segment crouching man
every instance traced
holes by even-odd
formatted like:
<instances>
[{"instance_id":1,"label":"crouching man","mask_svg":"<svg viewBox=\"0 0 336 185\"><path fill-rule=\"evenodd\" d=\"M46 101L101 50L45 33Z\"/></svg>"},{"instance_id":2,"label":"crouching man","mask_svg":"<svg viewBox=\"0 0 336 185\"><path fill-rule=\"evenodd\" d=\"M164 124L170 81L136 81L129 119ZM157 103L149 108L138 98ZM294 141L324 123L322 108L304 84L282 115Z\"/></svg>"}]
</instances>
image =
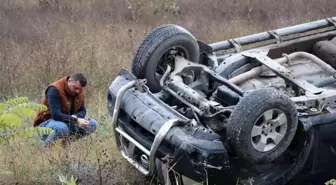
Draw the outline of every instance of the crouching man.
<instances>
[{"instance_id":1,"label":"crouching man","mask_svg":"<svg viewBox=\"0 0 336 185\"><path fill-rule=\"evenodd\" d=\"M62 138L66 139L71 135L76 136L76 138L80 138L90 134L95 131L97 127L97 123L94 119L86 118L86 109L84 103L84 89L87 84L87 79L84 74L80 73L75 73L70 76L66 76L56 81L49 85L45 91L45 95L42 100L41 104L45 105L48 109L44 111L39 112L34 120L34 127L45 127L50 128L54 131L50 134L39 134L44 143L47 148L57 139Z\"/></svg>"}]
</instances>

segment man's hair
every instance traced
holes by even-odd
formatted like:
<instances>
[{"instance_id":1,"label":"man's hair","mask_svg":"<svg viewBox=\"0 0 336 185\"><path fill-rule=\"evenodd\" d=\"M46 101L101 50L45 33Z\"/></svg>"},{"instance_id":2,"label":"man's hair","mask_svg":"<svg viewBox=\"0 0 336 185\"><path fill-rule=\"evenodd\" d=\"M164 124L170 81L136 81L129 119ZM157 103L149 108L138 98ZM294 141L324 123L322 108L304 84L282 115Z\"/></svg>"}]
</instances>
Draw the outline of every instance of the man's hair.
<instances>
[{"instance_id":1,"label":"man's hair","mask_svg":"<svg viewBox=\"0 0 336 185\"><path fill-rule=\"evenodd\" d=\"M79 81L82 87L85 87L87 84L87 80L86 76L82 73L75 73L71 75L69 79L75 81Z\"/></svg>"}]
</instances>

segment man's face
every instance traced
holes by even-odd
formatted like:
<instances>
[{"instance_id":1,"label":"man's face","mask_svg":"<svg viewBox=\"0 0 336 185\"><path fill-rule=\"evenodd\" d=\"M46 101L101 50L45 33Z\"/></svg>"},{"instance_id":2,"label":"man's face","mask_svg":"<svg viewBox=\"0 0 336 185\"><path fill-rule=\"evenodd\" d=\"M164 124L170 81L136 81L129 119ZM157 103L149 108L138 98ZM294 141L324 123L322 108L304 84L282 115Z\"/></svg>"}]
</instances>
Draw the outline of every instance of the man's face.
<instances>
[{"instance_id":1,"label":"man's face","mask_svg":"<svg viewBox=\"0 0 336 185\"><path fill-rule=\"evenodd\" d=\"M77 95L83 91L84 87L82 87L79 81L73 81L69 79L68 83L69 89L72 95Z\"/></svg>"}]
</instances>

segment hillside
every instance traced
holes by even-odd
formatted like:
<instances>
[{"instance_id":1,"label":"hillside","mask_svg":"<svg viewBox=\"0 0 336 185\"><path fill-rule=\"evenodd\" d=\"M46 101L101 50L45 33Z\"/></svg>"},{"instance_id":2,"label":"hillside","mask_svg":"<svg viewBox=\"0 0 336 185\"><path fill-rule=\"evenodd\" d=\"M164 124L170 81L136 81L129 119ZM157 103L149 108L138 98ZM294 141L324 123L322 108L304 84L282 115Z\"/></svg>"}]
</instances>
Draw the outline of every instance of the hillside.
<instances>
[{"instance_id":1,"label":"hillside","mask_svg":"<svg viewBox=\"0 0 336 185\"><path fill-rule=\"evenodd\" d=\"M130 68L133 53L146 34L153 29L163 24L171 23L179 25L190 31L197 39L210 43L231 38L334 16L336 4L326 0L315 1L303 0L240 0L209 0L205 1L199 0L72 0L1 0L0 5L0 77L0 100L20 96L25 96L34 101L39 102L46 86L55 80L78 71L83 72L88 76L89 84L86 90L86 104L89 116L96 118L100 125L96 133L85 139L75 143L65 150L58 148L52 151L46 151L41 148L41 142L36 138L31 138L10 143L1 147L0 168L0 184L58 184L58 174L77 176L85 184L137 184L148 183L149 179L145 179L121 158L114 145L112 130L106 110L106 93L108 85L122 67ZM27 122L25 126L30 127L31 123Z\"/></svg>"}]
</instances>

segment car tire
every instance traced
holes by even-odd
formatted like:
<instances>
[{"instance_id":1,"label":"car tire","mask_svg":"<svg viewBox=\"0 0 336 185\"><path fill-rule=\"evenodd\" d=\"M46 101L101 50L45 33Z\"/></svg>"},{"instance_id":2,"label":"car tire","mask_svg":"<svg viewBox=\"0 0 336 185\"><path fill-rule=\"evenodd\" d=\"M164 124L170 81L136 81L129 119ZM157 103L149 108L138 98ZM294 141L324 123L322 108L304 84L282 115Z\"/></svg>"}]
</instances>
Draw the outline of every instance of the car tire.
<instances>
[{"instance_id":1,"label":"car tire","mask_svg":"<svg viewBox=\"0 0 336 185\"><path fill-rule=\"evenodd\" d=\"M273 161L281 155L290 144L296 132L298 121L298 115L295 105L288 96L273 88L266 88L254 90L245 94L235 107L228 121L227 133L229 145L232 149L234 154L250 163L260 163Z\"/></svg>"},{"instance_id":2,"label":"car tire","mask_svg":"<svg viewBox=\"0 0 336 185\"><path fill-rule=\"evenodd\" d=\"M161 77L167 68L165 62L170 63L173 55L168 55L169 51L177 51L177 55L181 56L188 60L192 62L198 62L200 57L199 46L197 41L193 35L185 29L179 26L172 24L168 24L159 27L155 29L147 35L138 48L133 58L132 63L132 73L138 78L146 78L149 89L153 92L159 92L161 89L159 81L161 79L157 75L158 69ZM165 57L169 58L170 60L159 61ZM173 68L174 70L174 66L169 66Z\"/></svg>"}]
</instances>

